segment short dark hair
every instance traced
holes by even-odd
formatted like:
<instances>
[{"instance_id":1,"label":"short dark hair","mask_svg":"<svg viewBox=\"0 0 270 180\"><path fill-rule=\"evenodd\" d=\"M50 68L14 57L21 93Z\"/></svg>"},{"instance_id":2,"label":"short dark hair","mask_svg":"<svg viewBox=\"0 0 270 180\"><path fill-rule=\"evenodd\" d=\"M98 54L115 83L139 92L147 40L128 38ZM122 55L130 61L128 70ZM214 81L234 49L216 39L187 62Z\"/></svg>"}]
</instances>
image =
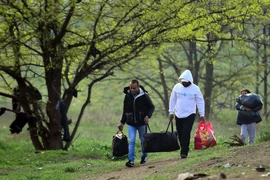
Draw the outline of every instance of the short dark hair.
<instances>
[{"instance_id":1,"label":"short dark hair","mask_svg":"<svg viewBox=\"0 0 270 180\"><path fill-rule=\"evenodd\" d=\"M243 89L239 92L243 93L241 92L245 91L248 93L252 93L251 92L250 90L246 88L247 89Z\"/></svg>"},{"instance_id":2,"label":"short dark hair","mask_svg":"<svg viewBox=\"0 0 270 180\"><path fill-rule=\"evenodd\" d=\"M131 84L138 84L139 86L139 81L137 80L131 80Z\"/></svg>"}]
</instances>

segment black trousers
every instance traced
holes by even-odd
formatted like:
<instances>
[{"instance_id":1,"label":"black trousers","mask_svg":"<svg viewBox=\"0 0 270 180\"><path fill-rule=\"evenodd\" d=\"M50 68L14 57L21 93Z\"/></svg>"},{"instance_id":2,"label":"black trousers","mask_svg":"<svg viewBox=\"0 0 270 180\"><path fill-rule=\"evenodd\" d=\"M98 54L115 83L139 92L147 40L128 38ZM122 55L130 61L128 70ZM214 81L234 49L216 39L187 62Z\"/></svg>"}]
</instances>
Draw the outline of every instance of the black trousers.
<instances>
[{"instance_id":1,"label":"black trousers","mask_svg":"<svg viewBox=\"0 0 270 180\"><path fill-rule=\"evenodd\" d=\"M176 123L176 127L178 135L178 136L180 143L181 150L180 151L180 155L188 155L190 142L190 138L193 125L195 120L195 115L197 114L192 114L185 118L177 118L179 117L175 116Z\"/></svg>"}]
</instances>

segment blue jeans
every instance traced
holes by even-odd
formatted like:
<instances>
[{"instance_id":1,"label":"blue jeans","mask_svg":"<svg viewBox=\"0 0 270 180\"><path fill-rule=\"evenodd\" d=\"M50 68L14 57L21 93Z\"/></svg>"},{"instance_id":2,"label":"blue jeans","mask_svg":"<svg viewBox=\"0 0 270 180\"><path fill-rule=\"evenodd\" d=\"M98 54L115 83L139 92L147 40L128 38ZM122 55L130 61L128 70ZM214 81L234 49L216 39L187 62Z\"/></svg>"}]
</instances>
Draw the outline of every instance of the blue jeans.
<instances>
[{"instance_id":1,"label":"blue jeans","mask_svg":"<svg viewBox=\"0 0 270 180\"><path fill-rule=\"evenodd\" d=\"M128 125L128 129L129 143L129 147L128 145L129 150L128 159L132 161L136 160L135 159L135 149L136 139L137 129L139 133L139 136L141 144L141 158L144 157L145 157L149 154L145 152L144 153L143 147L143 143L144 137L142 137L146 134L147 130L147 126L145 125L140 126L136 127L134 126Z\"/></svg>"}]
</instances>

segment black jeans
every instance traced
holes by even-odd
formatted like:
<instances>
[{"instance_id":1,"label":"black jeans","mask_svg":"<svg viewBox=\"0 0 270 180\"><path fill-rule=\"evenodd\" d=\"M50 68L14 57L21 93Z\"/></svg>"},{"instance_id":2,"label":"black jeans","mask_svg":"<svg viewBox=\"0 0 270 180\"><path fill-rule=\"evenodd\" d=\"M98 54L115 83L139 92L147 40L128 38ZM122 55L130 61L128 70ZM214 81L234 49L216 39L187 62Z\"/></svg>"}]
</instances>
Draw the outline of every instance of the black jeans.
<instances>
[{"instance_id":1,"label":"black jeans","mask_svg":"<svg viewBox=\"0 0 270 180\"><path fill-rule=\"evenodd\" d=\"M181 150L180 151L180 155L188 155L190 142L190 136L193 125L195 120L195 115L197 114L192 114L185 118L177 118L179 117L175 116L176 123L176 127L178 135L178 136L180 143Z\"/></svg>"}]
</instances>

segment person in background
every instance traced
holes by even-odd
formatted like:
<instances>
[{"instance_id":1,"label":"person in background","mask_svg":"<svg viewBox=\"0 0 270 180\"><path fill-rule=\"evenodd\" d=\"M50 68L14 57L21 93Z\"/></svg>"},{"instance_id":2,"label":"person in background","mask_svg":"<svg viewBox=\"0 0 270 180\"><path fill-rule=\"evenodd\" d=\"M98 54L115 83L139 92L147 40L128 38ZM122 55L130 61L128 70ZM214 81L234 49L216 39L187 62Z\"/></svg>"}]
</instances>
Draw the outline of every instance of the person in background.
<instances>
[{"instance_id":1,"label":"person in background","mask_svg":"<svg viewBox=\"0 0 270 180\"><path fill-rule=\"evenodd\" d=\"M147 132L147 125L154 111L155 107L152 102L152 101L147 92L141 85L140 87L138 80L131 80L129 87L125 87L123 92L125 93L122 117L118 126L118 130L122 131L125 123L126 123L128 128L129 144L128 149L129 147L128 162L126 162L126 167L133 167L135 159L135 152L136 134L138 130L141 145L141 159L140 164L144 164L147 160L148 153L144 151L143 146L143 142L144 136Z\"/></svg>"},{"instance_id":2,"label":"person in background","mask_svg":"<svg viewBox=\"0 0 270 180\"><path fill-rule=\"evenodd\" d=\"M174 86L170 96L169 109L169 120L172 121L175 115L176 126L181 149L180 150L180 155L181 159L189 157L188 156L190 141L190 136L195 119L196 113L196 108L197 106L200 116L200 120L205 120L204 113L205 115L205 104L203 96L200 89L197 85L193 84L193 77L190 70L185 70L180 76L178 80L179 82Z\"/></svg>"},{"instance_id":3,"label":"person in background","mask_svg":"<svg viewBox=\"0 0 270 180\"><path fill-rule=\"evenodd\" d=\"M236 99L236 103L237 102L235 107L238 112L237 120L236 124L241 126L241 131L240 136L244 144L245 144L247 135L249 136L248 144L254 144L255 137L256 133L256 124L263 120L262 119L258 111L259 110L261 109L261 106L254 109L249 108L242 105L240 99L241 95L243 95L251 93L249 89L242 89L240 92L240 96Z\"/></svg>"}]
</instances>

